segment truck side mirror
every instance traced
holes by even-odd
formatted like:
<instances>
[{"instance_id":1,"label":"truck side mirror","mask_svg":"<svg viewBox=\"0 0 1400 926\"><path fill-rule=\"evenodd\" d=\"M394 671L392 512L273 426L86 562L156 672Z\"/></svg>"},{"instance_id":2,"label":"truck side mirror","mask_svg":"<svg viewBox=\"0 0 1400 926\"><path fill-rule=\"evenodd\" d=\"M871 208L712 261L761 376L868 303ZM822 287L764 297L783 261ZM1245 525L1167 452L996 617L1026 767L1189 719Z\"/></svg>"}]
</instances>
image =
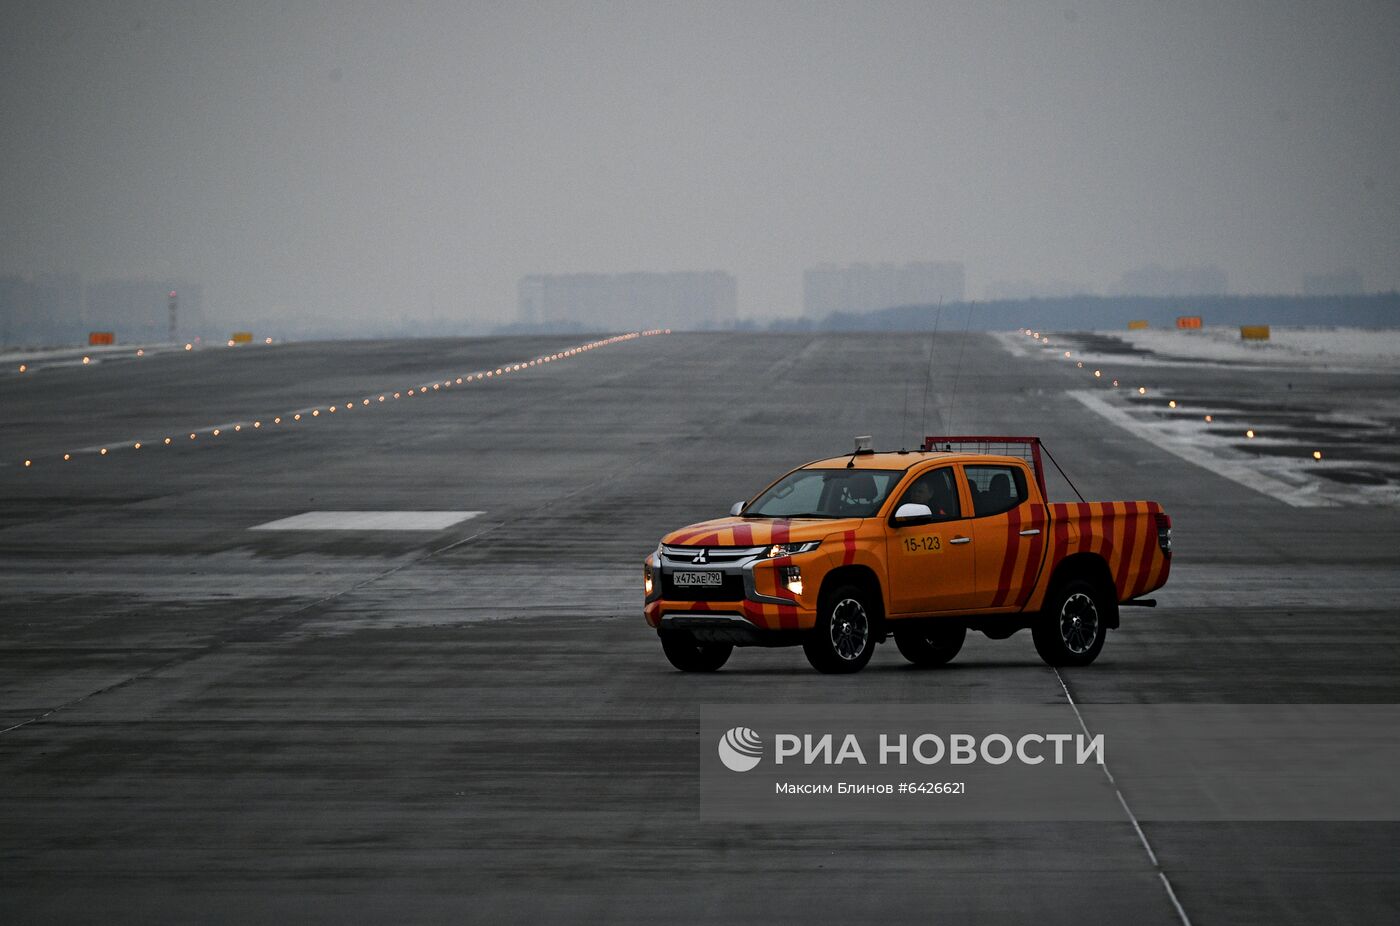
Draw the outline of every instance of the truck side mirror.
<instances>
[{"instance_id":1,"label":"truck side mirror","mask_svg":"<svg viewBox=\"0 0 1400 926\"><path fill-rule=\"evenodd\" d=\"M906 503L899 506L894 517L895 522L909 524L931 521L933 517L930 507L924 504L912 503Z\"/></svg>"},{"instance_id":2,"label":"truck side mirror","mask_svg":"<svg viewBox=\"0 0 1400 926\"><path fill-rule=\"evenodd\" d=\"M729 514L732 516L739 516L742 512L745 506L745 502L740 501L733 504L730 509Z\"/></svg>"}]
</instances>

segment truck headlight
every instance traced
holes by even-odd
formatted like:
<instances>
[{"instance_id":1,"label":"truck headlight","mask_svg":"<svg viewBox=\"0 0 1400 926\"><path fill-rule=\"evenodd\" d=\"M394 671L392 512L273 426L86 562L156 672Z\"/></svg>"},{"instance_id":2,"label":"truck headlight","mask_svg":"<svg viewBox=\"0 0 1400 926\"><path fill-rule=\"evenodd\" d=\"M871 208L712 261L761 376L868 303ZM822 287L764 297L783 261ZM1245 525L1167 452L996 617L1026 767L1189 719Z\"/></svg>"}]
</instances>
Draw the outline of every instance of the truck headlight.
<instances>
[{"instance_id":1,"label":"truck headlight","mask_svg":"<svg viewBox=\"0 0 1400 926\"><path fill-rule=\"evenodd\" d=\"M650 562L644 562L644 595L648 597L653 593L654 583L652 569Z\"/></svg>"},{"instance_id":2,"label":"truck headlight","mask_svg":"<svg viewBox=\"0 0 1400 926\"><path fill-rule=\"evenodd\" d=\"M810 542L772 544L765 551L764 558L774 558L794 555L809 552L818 548L820 541L808 541Z\"/></svg>"},{"instance_id":3,"label":"truck headlight","mask_svg":"<svg viewBox=\"0 0 1400 926\"><path fill-rule=\"evenodd\" d=\"M779 569L780 579L783 585L794 595L800 597L803 592L803 586L800 568L796 566L786 566Z\"/></svg>"}]
</instances>

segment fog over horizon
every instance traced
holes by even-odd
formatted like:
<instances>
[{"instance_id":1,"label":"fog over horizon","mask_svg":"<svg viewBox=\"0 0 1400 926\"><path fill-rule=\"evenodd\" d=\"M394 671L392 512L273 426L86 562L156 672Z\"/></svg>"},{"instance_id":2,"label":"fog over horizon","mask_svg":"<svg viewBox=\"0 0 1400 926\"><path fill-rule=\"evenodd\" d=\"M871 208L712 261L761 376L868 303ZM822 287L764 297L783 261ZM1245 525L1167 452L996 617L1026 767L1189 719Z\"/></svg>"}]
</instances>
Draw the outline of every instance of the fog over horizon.
<instances>
[{"instance_id":1,"label":"fog over horizon","mask_svg":"<svg viewBox=\"0 0 1400 926\"><path fill-rule=\"evenodd\" d=\"M357 325L448 316L486 325L515 320L517 280L534 273L723 270L737 277L740 318L798 315L804 270L823 263L962 261L971 298L1021 284L1109 293L1124 274L1149 265L1221 267L1233 293L1298 293L1302 274L1359 270L1367 290L1400 290L1400 4L1142 0L1042 3L656 3L40 2L6 2L0 38L0 273L77 272L88 278L144 276L198 281L208 318L233 327L245 319L317 318Z\"/></svg>"}]
</instances>

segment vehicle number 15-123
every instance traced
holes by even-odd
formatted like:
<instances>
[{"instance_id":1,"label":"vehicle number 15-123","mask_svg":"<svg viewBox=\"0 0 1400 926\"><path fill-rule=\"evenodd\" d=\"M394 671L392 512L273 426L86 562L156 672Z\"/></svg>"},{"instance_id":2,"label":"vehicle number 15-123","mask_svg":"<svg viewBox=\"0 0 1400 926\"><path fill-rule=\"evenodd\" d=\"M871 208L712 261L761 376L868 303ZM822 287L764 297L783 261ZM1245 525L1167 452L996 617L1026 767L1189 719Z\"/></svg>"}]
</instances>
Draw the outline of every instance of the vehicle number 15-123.
<instances>
[{"instance_id":1,"label":"vehicle number 15-123","mask_svg":"<svg viewBox=\"0 0 1400 926\"><path fill-rule=\"evenodd\" d=\"M906 537L902 540L907 552L935 552L941 550L941 540L939 536L933 535L918 537Z\"/></svg>"}]
</instances>

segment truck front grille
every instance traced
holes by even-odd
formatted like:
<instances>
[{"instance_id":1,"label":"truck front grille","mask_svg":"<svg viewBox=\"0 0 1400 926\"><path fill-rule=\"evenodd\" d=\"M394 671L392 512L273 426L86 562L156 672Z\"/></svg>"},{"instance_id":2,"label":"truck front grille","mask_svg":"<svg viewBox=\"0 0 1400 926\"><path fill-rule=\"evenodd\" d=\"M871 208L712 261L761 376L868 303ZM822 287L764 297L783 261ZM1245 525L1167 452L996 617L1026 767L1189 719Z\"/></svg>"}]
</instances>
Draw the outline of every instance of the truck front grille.
<instances>
[{"instance_id":1,"label":"truck front grille","mask_svg":"<svg viewBox=\"0 0 1400 926\"><path fill-rule=\"evenodd\" d=\"M730 565L742 562L757 556L767 549L765 546L747 547L711 547L662 545L662 554L665 559L678 567L690 565L696 556L703 553L705 562L695 568L701 568L705 565L716 566Z\"/></svg>"}]
</instances>

